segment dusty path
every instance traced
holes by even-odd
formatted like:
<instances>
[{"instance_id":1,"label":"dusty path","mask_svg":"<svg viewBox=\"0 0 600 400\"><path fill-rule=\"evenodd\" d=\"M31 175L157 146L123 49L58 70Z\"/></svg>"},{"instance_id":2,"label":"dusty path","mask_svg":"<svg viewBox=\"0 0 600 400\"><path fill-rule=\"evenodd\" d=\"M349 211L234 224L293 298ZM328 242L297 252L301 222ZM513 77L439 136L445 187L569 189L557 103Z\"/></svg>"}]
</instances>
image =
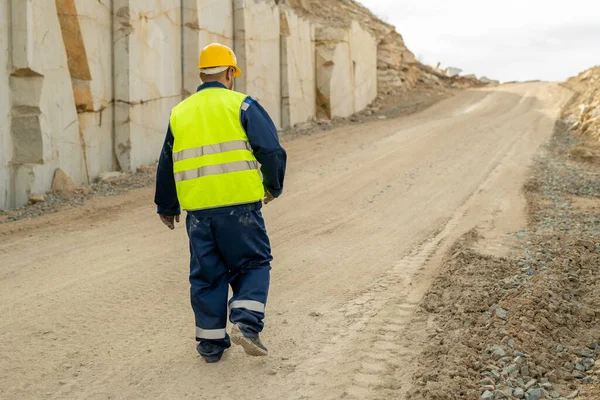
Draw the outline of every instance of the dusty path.
<instances>
[{"instance_id":1,"label":"dusty path","mask_svg":"<svg viewBox=\"0 0 600 400\"><path fill-rule=\"evenodd\" d=\"M276 256L264 338L272 353L265 359L249 359L238 349L232 349L222 363L209 366L200 361L193 347L193 318L188 300L187 268L187 239L182 225L174 232L167 231L155 218L150 189L139 190L117 198L95 200L83 208L27 221L0 226L0 398L137 399L228 399L242 397L249 399L372 399L403 398L412 374L410 363L418 352L428 322L413 313L436 270L436 261L445 248L462 233L476 226L482 227L490 251L500 251L502 234L522 226L525 216L520 191L530 158L552 133L555 117L571 93L554 84L534 83L464 93L411 117L343 128L285 143L291 158L286 196L264 209Z\"/></svg>"}]
</instances>

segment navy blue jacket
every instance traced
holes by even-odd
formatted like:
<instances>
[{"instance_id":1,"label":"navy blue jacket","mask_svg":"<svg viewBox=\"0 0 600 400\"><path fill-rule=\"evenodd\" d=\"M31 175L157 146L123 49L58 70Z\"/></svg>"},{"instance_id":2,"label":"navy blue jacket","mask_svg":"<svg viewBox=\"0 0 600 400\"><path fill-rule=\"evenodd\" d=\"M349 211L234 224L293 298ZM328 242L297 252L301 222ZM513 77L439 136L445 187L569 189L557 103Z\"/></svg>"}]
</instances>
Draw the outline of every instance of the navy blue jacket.
<instances>
[{"instance_id":1,"label":"navy blue jacket","mask_svg":"<svg viewBox=\"0 0 600 400\"><path fill-rule=\"evenodd\" d=\"M247 135L255 157L261 165L261 170L265 187L275 198L282 194L286 166L287 156L279 141L277 130L271 118L261 105L251 97L247 97L245 101L249 106L246 110L241 110L240 116L242 126ZM173 148L174 138L169 124L157 171L155 201L159 214L172 216L181 214L179 202L177 196L173 168ZM210 210L194 211L200 214L222 213L239 206L233 206ZM208 88L227 88L219 82L208 82L198 87L198 91ZM252 208L259 209L262 203L258 201Z\"/></svg>"}]
</instances>

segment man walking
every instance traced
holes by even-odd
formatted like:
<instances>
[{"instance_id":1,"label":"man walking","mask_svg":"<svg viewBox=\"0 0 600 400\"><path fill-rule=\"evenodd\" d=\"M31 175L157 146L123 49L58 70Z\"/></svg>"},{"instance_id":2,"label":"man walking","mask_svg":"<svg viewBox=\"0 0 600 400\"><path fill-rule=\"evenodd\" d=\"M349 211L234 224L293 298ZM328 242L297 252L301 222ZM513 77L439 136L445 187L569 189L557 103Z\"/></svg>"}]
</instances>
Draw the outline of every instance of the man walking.
<instances>
[{"instance_id":1,"label":"man walking","mask_svg":"<svg viewBox=\"0 0 600 400\"><path fill-rule=\"evenodd\" d=\"M230 344L230 338L226 331L228 307L227 301L229 284L234 295L229 302L229 319L232 323L231 342L242 346L246 353L253 356L264 356L269 352L258 337L262 329L270 278L271 249L261 212L262 202L267 203L282 194L286 163L286 153L279 142L276 128L266 111L252 98L232 90L234 78L242 75L233 51L224 45L211 44L201 52L199 66L202 84L196 93L173 108L168 131L158 166L155 201L160 218L166 226L173 230L182 209L187 211L186 223L191 255L190 269L191 301L195 316L197 349L201 356L210 363L219 361Z\"/></svg>"}]
</instances>

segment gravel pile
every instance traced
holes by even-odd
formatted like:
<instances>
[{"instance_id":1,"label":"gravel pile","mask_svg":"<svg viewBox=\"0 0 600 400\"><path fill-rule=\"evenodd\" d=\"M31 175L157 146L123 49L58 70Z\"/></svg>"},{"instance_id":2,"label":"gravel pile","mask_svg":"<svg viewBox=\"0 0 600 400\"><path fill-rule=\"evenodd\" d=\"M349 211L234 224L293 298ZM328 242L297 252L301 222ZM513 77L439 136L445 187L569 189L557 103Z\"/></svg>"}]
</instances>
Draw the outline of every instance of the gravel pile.
<instances>
[{"instance_id":1,"label":"gravel pile","mask_svg":"<svg viewBox=\"0 0 600 400\"><path fill-rule=\"evenodd\" d=\"M525 186L530 218L529 229L515 234L522 248L509 258L496 258L479 254L471 249L478 238L477 232L470 232L456 244L446 258L441 275L436 280L422 303L422 312L434 315L437 328L419 361L420 365L415 375L415 386L408 395L413 399L488 399L564 399L585 398L587 392L597 387L600 380L600 329L596 321L600 314L600 181L597 167L588 163L579 163L569 158L569 149L581 144L570 136L564 124L559 124L554 137L543 155L537 160L531 181ZM588 208L575 207L583 197ZM588 394L588 399L599 398Z\"/></svg>"}]
</instances>

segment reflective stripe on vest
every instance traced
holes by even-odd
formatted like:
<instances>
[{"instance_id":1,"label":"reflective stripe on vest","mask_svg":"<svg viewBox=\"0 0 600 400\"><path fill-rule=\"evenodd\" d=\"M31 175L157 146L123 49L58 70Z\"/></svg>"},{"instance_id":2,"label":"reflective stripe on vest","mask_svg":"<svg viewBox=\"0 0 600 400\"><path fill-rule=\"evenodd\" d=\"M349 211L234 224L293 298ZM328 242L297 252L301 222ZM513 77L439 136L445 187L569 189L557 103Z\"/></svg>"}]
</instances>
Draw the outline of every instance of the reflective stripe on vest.
<instances>
[{"instance_id":1,"label":"reflective stripe on vest","mask_svg":"<svg viewBox=\"0 0 600 400\"><path fill-rule=\"evenodd\" d=\"M228 151L241 150L245 150L252 151L250 144L247 141L239 140L229 142L212 145L208 145L186 150L183 150L173 154L173 161L177 162L192 158L200 157L205 155L214 154L220 153Z\"/></svg>"},{"instance_id":2,"label":"reflective stripe on vest","mask_svg":"<svg viewBox=\"0 0 600 400\"><path fill-rule=\"evenodd\" d=\"M188 98L173 109L170 122L174 138L173 155L175 179L179 201L182 209L190 211L257 202L264 198L264 189L258 163L254 156L247 136L241 124L240 114L246 95L220 88L211 88L202 90Z\"/></svg>"},{"instance_id":3,"label":"reflective stripe on vest","mask_svg":"<svg viewBox=\"0 0 600 400\"><path fill-rule=\"evenodd\" d=\"M258 162L254 161L239 161L223 164L206 166L196 169L179 172L175 174L175 178L176 182L190 180L205 176L222 174L247 170L256 170L258 167Z\"/></svg>"}]
</instances>

